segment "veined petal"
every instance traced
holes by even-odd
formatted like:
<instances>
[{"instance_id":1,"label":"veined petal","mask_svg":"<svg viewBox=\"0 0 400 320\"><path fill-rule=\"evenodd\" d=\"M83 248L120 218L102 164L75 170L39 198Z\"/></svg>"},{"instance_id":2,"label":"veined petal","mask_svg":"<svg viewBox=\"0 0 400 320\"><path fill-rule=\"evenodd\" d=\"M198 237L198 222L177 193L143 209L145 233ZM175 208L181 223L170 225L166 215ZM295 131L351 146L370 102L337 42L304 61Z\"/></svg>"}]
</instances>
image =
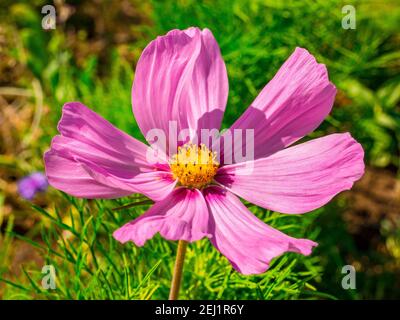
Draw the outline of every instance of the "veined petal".
<instances>
[{"instance_id":1,"label":"veined petal","mask_svg":"<svg viewBox=\"0 0 400 320\"><path fill-rule=\"evenodd\" d=\"M363 150L360 144L353 139L349 133L343 134L333 134L306 142L280 151L268 157L253 161L224 166L219 170L215 179L237 195L259 206L283 213L304 213L323 206L341 191L350 189L355 181L359 179L364 173Z\"/></svg>"},{"instance_id":2,"label":"veined petal","mask_svg":"<svg viewBox=\"0 0 400 320\"><path fill-rule=\"evenodd\" d=\"M204 190L204 194L210 213L210 218L212 218L213 230L210 240L215 247L228 259L236 270L244 274L257 274L265 272L268 269L270 261L274 258L286 252L296 252L305 255L309 255L313 247L318 244L310 240L293 238L267 225L260 220L246 208L236 196L220 187L214 186Z\"/></svg>"},{"instance_id":3,"label":"veined petal","mask_svg":"<svg viewBox=\"0 0 400 320\"><path fill-rule=\"evenodd\" d=\"M329 80L325 65L317 63L315 59L306 49L296 48L294 52L282 66L271 81L267 84L258 96L238 120L230 128L231 133L235 129L254 129L254 159L265 157L288 146L316 129L329 113L332 107L336 93L336 88ZM245 149L245 140L241 143L235 143L233 149L235 153ZM238 162L233 157L232 162Z\"/></svg>"},{"instance_id":4,"label":"veined petal","mask_svg":"<svg viewBox=\"0 0 400 320\"><path fill-rule=\"evenodd\" d=\"M116 128L104 119L80 103L64 104L62 117L57 128L61 134L53 138L51 149L44 155L46 174L50 184L54 187L77 197L92 198L112 198L124 196L133 193L142 193L154 200L159 200L167 195L174 187L176 183L169 172L157 171L157 164L151 164L147 161L146 157L150 148ZM164 163L160 160L160 168Z\"/></svg>"},{"instance_id":5,"label":"veined petal","mask_svg":"<svg viewBox=\"0 0 400 320\"><path fill-rule=\"evenodd\" d=\"M133 193L132 191L127 188L122 189L118 186L115 186L111 183L104 184L105 177L102 182L99 182L92 177L83 164L69 157L66 157L59 153L53 150L50 150L45 153L44 159L45 163L46 174L50 184L55 188L63 191L73 196L91 199L98 198L116 198L126 196Z\"/></svg>"},{"instance_id":6,"label":"veined petal","mask_svg":"<svg viewBox=\"0 0 400 320\"><path fill-rule=\"evenodd\" d=\"M113 233L114 238L123 243L128 241L132 241L138 246L143 246L146 241L151 238L158 232L165 238L169 240L183 240L191 242L198 240L208 235L208 229L209 213L203 196L198 189L177 188L165 199L154 204L148 211L138 218L128 223Z\"/></svg>"},{"instance_id":7,"label":"veined petal","mask_svg":"<svg viewBox=\"0 0 400 320\"><path fill-rule=\"evenodd\" d=\"M219 129L228 96L228 82L226 68L217 43L209 29L190 28L184 31L178 30L172 30L164 36L158 37L145 48L137 64L132 91L132 97L133 111L137 122L145 137L151 129L162 129L168 140L173 138L169 136L169 121L177 121L177 133L184 129L189 129L194 132L201 128L208 129L214 128Z\"/></svg>"}]
</instances>

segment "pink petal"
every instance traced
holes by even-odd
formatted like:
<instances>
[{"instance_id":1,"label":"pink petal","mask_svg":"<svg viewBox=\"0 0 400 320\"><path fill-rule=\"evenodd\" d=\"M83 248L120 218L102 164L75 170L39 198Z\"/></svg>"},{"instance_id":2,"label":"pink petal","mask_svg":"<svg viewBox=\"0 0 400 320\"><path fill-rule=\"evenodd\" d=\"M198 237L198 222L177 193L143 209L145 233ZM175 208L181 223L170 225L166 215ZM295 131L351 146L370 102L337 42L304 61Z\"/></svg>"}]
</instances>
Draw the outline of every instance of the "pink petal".
<instances>
[{"instance_id":1,"label":"pink petal","mask_svg":"<svg viewBox=\"0 0 400 320\"><path fill-rule=\"evenodd\" d=\"M203 196L198 189L177 188L165 199L156 203L144 214L138 218L126 224L122 227L114 232L114 238L123 243L128 241L132 241L138 246L143 246L146 241L151 238L158 232L165 238L169 240L185 240L191 242L198 240L208 235L208 227L209 213Z\"/></svg>"},{"instance_id":2,"label":"pink petal","mask_svg":"<svg viewBox=\"0 0 400 320\"><path fill-rule=\"evenodd\" d=\"M54 137L51 148L44 156L46 173L50 184L54 187L77 197L92 198L115 198L134 193L143 193L154 200L158 200L165 197L174 187L176 182L172 178L172 173L161 171L156 171L156 164L147 163L146 157L149 147L131 137L113 126L104 119L80 103L67 103L63 108L63 114L58 127L61 135Z\"/></svg>"},{"instance_id":3,"label":"pink petal","mask_svg":"<svg viewBox=\"0 0 400 320\"><path fill-rule=\"evenodd\" d=\"M227 99L228 91L228 82L226 68L217 43L210 30L206 29L191 28L186 30L172 30L167 35L158 37L147 46L143 52L137 65L132 91L132 97L133 111L138 124L145 136L152 129L162 129L169 142L169 121L177 121L177 133L184 129L196 130L200 128L214 128L219 129Z\"/></svg>"},{"instance_id":4,"label":"pink petal","mask_svg":"<svg viewBox=\"0 0 400 320\"><path fill-rule=\"evenodd\" d=\"M312 249L318 243L305 239L295 239L265 224L250 212L241 202L237 197L229 192L225 192L221 187L214 186L205 189L204 194L214 225L213 237L210 239L212 243L231 263L236 270L244 274L257 274L265 272L268 269L270 261L274 258L288 251L309 255Z\"/></svg>"},{"instance_id":5,"label":"pink petal","mask_svg":"<svg viewBox=\"0 0 400 320\"><path fill-rule=\"evenodd\" d=\"M323 206L341 191L350 189L355 181L361 177L364 171L363 152L361 145L354 140L349 133L343 134L334 134L313 140L285 149L265 158L258 159L253 162L244 162L223 167L217 172L216 180L241 197L259 206L283 213L304 213Z\"/></svg>"},{"instance_id":6,"label":"pink petal","mask_svg":"<svg viewBox=\"0 0 400 320\"><path fill-rule=\"evenodd\" d=\"M325 65L317 63L315 59L307 50L297 47L294 52L282 66L271 81L267 84L255 100L238 120L234 123L230 129L254 129L254 159L265 157L290 145L304 136L316 129L329 113L333 104L336 92L335 86L329 82L327 71ZM245 150L245 139L242 144L236 143L233 147L238 150Z\"/></svg>"}]
</instances>

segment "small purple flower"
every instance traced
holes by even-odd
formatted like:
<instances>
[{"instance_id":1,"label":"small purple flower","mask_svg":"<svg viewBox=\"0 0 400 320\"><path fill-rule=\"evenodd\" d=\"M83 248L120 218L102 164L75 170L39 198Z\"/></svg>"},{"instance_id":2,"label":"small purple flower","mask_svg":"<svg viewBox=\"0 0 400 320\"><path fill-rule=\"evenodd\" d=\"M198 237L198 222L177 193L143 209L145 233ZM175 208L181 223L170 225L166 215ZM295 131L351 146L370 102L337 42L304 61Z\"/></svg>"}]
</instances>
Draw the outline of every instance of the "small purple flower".
<instances>
[{"instance_id":1,"label":"small purple flower","mask_svg":"<svg viewBox=\"0 0 400 320\"><path fill-rule=\"evenodd\" d=\"M27 200L32 200L37 192L42 192L46 190L48 186L48 182L46 176L41 172L35 172L18 181L18 192L21 196L22 197Z\"/></svg>"}]
</instances>

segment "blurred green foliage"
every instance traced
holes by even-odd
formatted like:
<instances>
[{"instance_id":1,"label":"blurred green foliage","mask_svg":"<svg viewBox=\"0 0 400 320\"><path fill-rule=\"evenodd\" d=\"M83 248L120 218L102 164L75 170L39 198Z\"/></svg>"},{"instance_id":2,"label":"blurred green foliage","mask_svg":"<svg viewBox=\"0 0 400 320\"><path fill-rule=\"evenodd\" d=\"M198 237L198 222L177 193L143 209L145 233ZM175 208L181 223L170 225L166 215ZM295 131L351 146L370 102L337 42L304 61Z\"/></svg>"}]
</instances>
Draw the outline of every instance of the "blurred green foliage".
<instances>
[{"instance_id":1,"label":"blurred green foliage","mask_svg":"<svg viewBox=\"0 0 400 320\"><path fill-rule=\"evenodd\" d=\"M65 102L79 100L128 133L143 140L131 112L130 94L135 64L143 48L155 37L172 29L193 26L211 29L219 44L228 70L230 89L223 127L229 127L247 107L271 78L296 46L307 48L319 61L327 65L331 81L338 87L338 94L332 114L310 137L317 137L328 133L349 131L365 148L367 165L388 168L400 177L400 91L399 70L400 66L399 33L400 9L397 1L378 2L353 1L357 14L357 29L345 31L341 26L343 2L330 0L308 1L237 0L205 1L186 0L172 1L153 1L147 6L141 6L138 1L132 1L134 8L149 19L149 23L126 25L125 32L139 35L134 41L105 48L106 63L96 54L88 54L78 59L70 39L69 23L61 23L56 30L44 32L41 26L40 8L46 1L5 1L0 7L0 17L16 36L12 45L2 48L29 70L25 77L19 77L15 85L30 88L33 78L40 82L49 111L41 121L43 133L33 146L36 151L24 155L28 163L48 148ZM167 297L176 244L157 237L140 249L130 244L123 246L111 238L112 231L144 211L145 206L113 213L110 208L127 203L133 199L88 202L74 199L53 191L55 195L46 209L35 207L40 213L40 221L26 238L12 231L11 218L0 249L0 277L9 282L3 294L3 298L104 299L154 299ZM340 285L340 266L347 264L345 256L338 251L338 242L347 253L357 255L357 249L338 218L338 213L346 210L347 200L340 198L318 211L302 216L285 216L252 207L253 211L266 222L293 236L310 238L322 243L309 258L289 253L275 260L270 270L262 276L244 277L234 272L226 260L205 240L190 245L185 268L182 297L190 299L245 299L342 298L379 298L399 295L399 291L392 291L393 277L381 277L377 283L369 281L363 274L358 290L344 291ZM42 290L38 285L42 275L35 266L27 266L22 277L15 279L5 276L9 270L7 265L14 238L22 238L38 248L48 264L56 265L58 281L56 291ZM91 46L90 37L79 31L74 41ZM110 6L118 6L117 2L105 2ZM129 59L122 52L130 52Z\"/></svg>"},{"instance_id":2,"label":"blurred green foliage","mask_svg":"<svg viewBox=\"0 0 400 320\"><path fill-rule=\"evenodd\" d=\"M68 211L47 211L39 207L34 208L43 216L43 223L36 228L40 233L41 242L13 233L7 235L28 242L45 256L44 264L56 266L56 290L45 290L40 285L43 274L36 266L24 267L25 284L3 279L11 288L4 294L5 299L23 298L62 299L167 299L172 275L176 242L165 241L158 235L143 247L137 247L130 242L123 246L112 238L113 231L126 222L139 216L148 206L139 205L128 210L112 211L109 207L117 207L129 204L128 200L96 201L84 201L65 196L64 200L70 205ZM321 270L318 257L305 257L293 254L288 254L272 263L269 271L263 276L243 276L234 271L229 262L214 249L208 240L202 240L189 245L185 263L185 271L181 299L290 299L302 297L331 297L327 294L320 293L309 281L318 277ZM312 215L306 218L280 215L252 207L255 213L273 226L300 237L304 234L306 227L316 216ZM136 202L143 199L137 197ZM11 242L5 241L9 247Z\"/></svg>"}]
</instances>

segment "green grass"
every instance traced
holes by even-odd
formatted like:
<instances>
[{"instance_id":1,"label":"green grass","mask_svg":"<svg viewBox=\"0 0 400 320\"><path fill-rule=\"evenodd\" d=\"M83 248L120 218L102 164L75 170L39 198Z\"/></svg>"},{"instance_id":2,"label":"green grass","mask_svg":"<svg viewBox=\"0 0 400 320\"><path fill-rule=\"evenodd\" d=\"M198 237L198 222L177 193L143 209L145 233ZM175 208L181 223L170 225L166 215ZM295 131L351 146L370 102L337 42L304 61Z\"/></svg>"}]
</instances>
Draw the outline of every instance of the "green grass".
<instances>
[{"instance_id":1,"label":"green grass","mask_svg":"<svg viewBox=\"0 0 400 320\"><path fill-rule=\"evenodd\" d=\"M158 236L147 242L144 247L139 248L131 243L122 245L112 238L112 232L125 223L141 214L148 205L114 211L109 208L126 204L128 199L108 201L91 201L79 200L63 195L67 209L50 212L38 207L33 207L43 217L40 229L40 242L11 232L6 234L29 243L43 255L45 265L54 265L56 272L56 290L44 289L40 286L43 275L38 267L24 267L24 278L15 281L5 280L9 288L4 295L5 299L23 298L58 299L166 299L168 295L177 242L167 241ZM181 298L186 299L288 299L325 296L317 291L312 281L319 277L321 269L318 256L305 257L294 254L286 254L272 263L269 271L261 276L243 276L235 272L227 260L211 246L208 240L202 240L189 245L185 265ZM251 207L259 217L270 224L295 236L308 236L315 239L317 232L305 232L307 226L318 214L311 214L306 218L273 214L267 211ZM13 245L9 241L6 246Z\"/></svg>"}]
</instances>

